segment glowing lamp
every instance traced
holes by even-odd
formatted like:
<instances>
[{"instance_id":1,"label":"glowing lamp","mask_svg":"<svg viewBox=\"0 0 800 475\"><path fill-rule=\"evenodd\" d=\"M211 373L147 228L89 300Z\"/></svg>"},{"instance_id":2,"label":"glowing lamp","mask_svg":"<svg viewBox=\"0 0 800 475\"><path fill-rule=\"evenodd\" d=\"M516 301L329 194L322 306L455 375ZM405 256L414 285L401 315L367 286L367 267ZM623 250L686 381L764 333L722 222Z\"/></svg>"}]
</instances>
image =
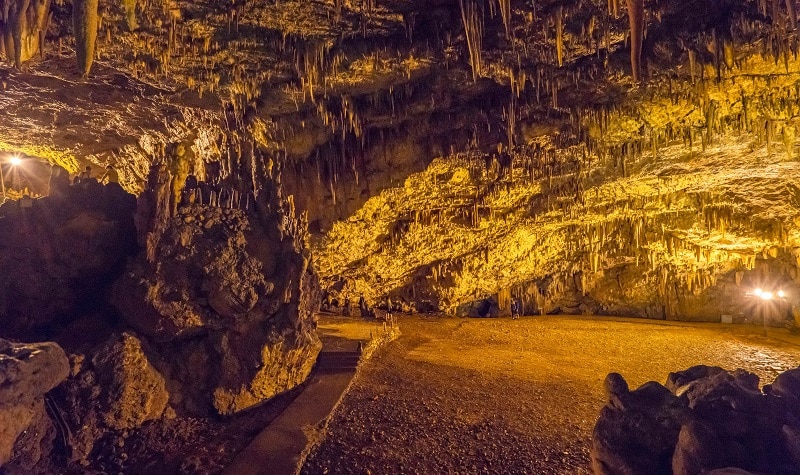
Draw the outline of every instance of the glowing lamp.
<instances>
[{"instance_id":1,"label":"glowing lamp","mask_svg":"<svg viewBox=\"0 0 800 475\"><path fill-rule=\"evenodd\" d=\"M21 164L22 162L21 158L17 156L12 156L11 158L10 156L9 162L12 166L16 166Z\"/></svg>"},{"instance_id":2,"label":"glowing lamp","mask_svg":"<svg viewBox=\"0 0 800 475\"><path fill-rule=\"evenodd\" d=\"M753 294L757 296L761 296L763 293L762 289L758 288L756 288L753 292Z\"/></svg>"},{"instance_id":3,"label":"glowing lamp","mask_svg":"<svg viewBox=\"0 0 800 475\"><path fill-rule=\"evenodd\" d=\"M782 298L781 299L785 298L785 292L781 290L780 289L777 293L778 298Z\"/></svg>"},{"instance_id":4,"label":"glowing lamp","mask_svg":"<svg viewBox=\"0 0 800 475\"><path fill-rule=\"evenodd\" d=\"M771 292L761 292L759 295L759 297L763 300L771 300L773 296L773 293Z\"/></svg>"}]
</instances>

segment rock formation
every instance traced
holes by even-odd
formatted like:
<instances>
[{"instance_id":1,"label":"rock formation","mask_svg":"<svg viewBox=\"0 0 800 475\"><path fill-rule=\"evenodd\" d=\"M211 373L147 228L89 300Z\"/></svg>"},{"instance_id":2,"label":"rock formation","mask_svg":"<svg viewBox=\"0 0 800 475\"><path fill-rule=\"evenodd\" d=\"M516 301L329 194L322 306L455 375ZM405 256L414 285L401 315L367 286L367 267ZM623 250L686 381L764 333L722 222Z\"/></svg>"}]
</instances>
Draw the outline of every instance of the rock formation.
<instances>
[{"instance_id":1,"label":"rock formation","mask_svg":"<svg viewBox=\"0 0 800 475\"><path fill-rule=\"evenodd\" d=\"M797 103L800 78L794 2L742 0L627 2L628 16L618 0L557 0L546 2L495 0L405 0L401 1L299 0L210 2L172 1L0 0L1 55L15 68L0 68L0 165L14 197L25 194L5 158L13 154L59 166L73 174L87 166L115 166L123 189L140 196L133 221L134 197L111 185L80 191L69 187L24 209L15 201L0 206L0 321L3 335L36 340L57 338L72 355L72 378L56 391L56 403L75 409L67 422L73 461L88 462L96 440L173 416L234 414L301 382L319 350L312 315L318 300L317 274L332 300L392 301L401 308L502 316L512 298L522 299L525 313L593 313L675 319L781 323L800 310L800 204L797 185ZM647 387L641 396L670 412L674 400L657 387ZM685 430L670 426L669 439L706 437L697 423ZM751 293L759 287L789 295L764 305ZM121 413L108 405L115 397L129 402ZM153 397L134 401L129 395L146 389Z\"/></svg>"},{"instance_id":2,"label":"rock formation","mask_svg":"<svg viewBox=\"0 0 800 475\"><path fill-rule=\"evenodd\" d=\"M65 379L69 371L68 362L63 350L56 343L18 344L0 338L0 467L8 462L14 449L21 469L29 469L39 461L43 446L51 444L56 432L45 412L44 395Z\"/></svg>"},{"instance_id":3,"label":"rock formation","mask_svg":"<svg viewBox=\"0 0 800 475\"><path fill-rule=\"evenodd\" d=\"M279 210L267 210L271 206L261 197L250 202L250 214L245 209L198 204L211 196L198 195L198 203L181 207L175 216L163 215L141 221L154 223L150 231L141 230L148 248L130 267L114 287L112 301L128 324L163 347L166 359L177 363L170 377L182 385L180 390L191 408L213 406L221 415L239 411L301 383L309 373L321 346L313 331L312 310L314 305L316 278L292 230L284 228ZM247 207L246 200L236 202Z\"/></svg>"},{"instance_id":4,"label":"rock formation","mask_svg":"<svg viewBox=\"0 0 800 475\"><path fill-rule=\"evenodd\" d=\"M670 374L665 387L652 381L631 392L620 374L610 373L606 379L608 402L601 412L593 433L592 462L596 474L672 473L677 474L720 473L796 473L800 463L800 431L800 408L797 404L800 393L800 369L789 370L779 375L772 384L759 389L759 377L742 370L730 372L718 367L696 366L681 372Z\"/></svg>"},{"instance_id":5,"label":"rock formation","mask_svg":"<svg viewBox=\"0 0 800 475\"><path fill-rule=\"evenodd\" d=\"M8 271L3 273L0 313L4 334L24 338L51 336L70 350L70 377L52 393L53 421L42 413L41 395L58 382L25 400L38 401L37 412L10 400L8 405L20 422L2 436L8 453L16 435L40 414L51 440L57 424L68 463L89 464L99 441L107 441L165 417L228 415L239 412L296 386L308 377L321 345L315 333L313 313L319 300L318 280L310 263L306 242L306 221L295 213L291 199L282 197L276 170L256 192L240 193L234 185L196 183L193 155L181 147L171 147L166 159L153 167L147 191L137 200L115 184L102 185L92 178L70 185L59 168L54 168L49 197L33 200L7 201L0 209L0 261ZM42 456L24 460L26 451L10 461L12 467L34 467Z\"/></svg>"}]
</instances>

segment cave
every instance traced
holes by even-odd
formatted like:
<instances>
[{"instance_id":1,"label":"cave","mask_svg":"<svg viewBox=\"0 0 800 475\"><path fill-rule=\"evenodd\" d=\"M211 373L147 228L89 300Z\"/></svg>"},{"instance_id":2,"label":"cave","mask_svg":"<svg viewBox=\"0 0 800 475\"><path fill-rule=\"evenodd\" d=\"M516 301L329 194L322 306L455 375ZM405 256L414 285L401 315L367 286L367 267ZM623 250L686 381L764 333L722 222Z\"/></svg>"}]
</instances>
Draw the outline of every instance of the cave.
<instances>
[{"instance_id":1,"label":"cave","mask_svg":"<svg viewBox=\"0 0 800 475\"><path fill-rule=\"evenodd\" d=\"M393 473L800 474L800 33L795 0L0 0L0 473L223 473Z\"/></svg>"}]
</instances>

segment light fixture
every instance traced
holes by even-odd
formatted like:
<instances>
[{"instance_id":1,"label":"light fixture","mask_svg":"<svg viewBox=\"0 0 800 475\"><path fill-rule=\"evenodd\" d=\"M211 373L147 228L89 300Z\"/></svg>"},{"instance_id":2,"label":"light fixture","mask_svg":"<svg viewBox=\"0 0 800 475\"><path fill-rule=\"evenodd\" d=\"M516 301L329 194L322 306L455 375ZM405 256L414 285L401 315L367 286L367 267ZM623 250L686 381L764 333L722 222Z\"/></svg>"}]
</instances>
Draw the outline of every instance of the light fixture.
<instances>
[{"instance_id":1,"label":"light fixture","mask_svg":"<svg viewBox=\"0 0 800 475\"><path fill-rule=\"evenodd\" d=\"M763 290L760 294L756 294L763 300L771 300L773 296L773 293L771 292L763 292Z\"/></svg>"},{"instance_id":2,"label":"light fixture","mask_svg":"<svg viewBox=\"0 0 800 475\"><path fill-rule=\"evenodd\" d=\"M12 166L16 166L21 164L22 163L22 159L18 156L14 155L16 156L12 156L9 158L9 162Z\"/></svg>"},{"instance_id":3,"label":"light fixture","mask_svg":"<svg viewBox=\"0 0 800 475\"><path fill-rule=\"evenodd\" d=\"M761 296L763 292L761 288L756 288L753 292L753 294L757 296Z\"/></svg>"},{"instance_id":4,"label":"light fixture","mask_svg":"<svg viewBox=\"0 0 800 475\"><path fill-rule=\"evenodd\" d=\"M778 298L782 298L781 299L785 298L785 292L783 290L779 290L777 293Z\"/></svg>"}]
</instances>

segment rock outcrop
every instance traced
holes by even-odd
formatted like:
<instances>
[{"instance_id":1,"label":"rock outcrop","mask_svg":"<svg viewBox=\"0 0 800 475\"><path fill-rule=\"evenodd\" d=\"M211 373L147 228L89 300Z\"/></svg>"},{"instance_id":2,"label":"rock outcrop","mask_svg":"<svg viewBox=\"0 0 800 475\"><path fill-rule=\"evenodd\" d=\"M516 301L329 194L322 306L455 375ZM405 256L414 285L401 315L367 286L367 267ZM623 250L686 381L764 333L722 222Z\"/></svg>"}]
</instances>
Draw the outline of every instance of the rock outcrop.
<instances>
[{"instance_id":1,"label":"rock outcrop","mask_svg":"<svg viewBox=\"0 0 800 475\"><path fill-rule=\"evenodd\" d=\"M166 409L169 398L165 379L152 363L160 361L150 347L133 333L125 332L112 335L98 347L88 351L92 355L72 355L71 376L56 392L57 399L62 406L67 425L71 428L68 443L71 461L86 462L98 439L108 433L119 433L140 427L143 423L160 418Z\"/></svg>"},{"instance_id":2,"label":"rock outcrop","mask_svg":"<svg viewBox=\"0 0 800 475\"><path fill-rule=\"evenodd\" d=\"M47 430L48 422L44 407L43 396L64 380L69 374L68 360L63 350L55 343L18 344L0 338L0 467L10 460L15 443L26 428L34 427L30 435L23 437L17 449L20 453L20 457L28 457L27 465L35 464L41 456L41 447L45 438L49 436L52 442L53 432Z\"/></svg>"},{"instance_id":3,"label":"rock outcrop","mask_svg":"<svg viewBox=\"0 0 800 475\"><path fill-rule=\"evenodd\" d=\"M51 335L71 351L68 380L54 391L48 410L57 415L58 431L45 415L41 395L55 384L40 383L36 371L14 373L13 389L28 382L47 388L19 403L0 397L4 417L15 422L3 426L3 458L8 459L15 436L27 427L37 428L25 433L25 445L40 445L33 433L52 439L58 432L67 462L86 466L132 432L175 416L200 417L234 414L294 387L307 379L322 345L315 333L314 311L319 299L319 286L306 245L306 222L295 215L291 199L282 198L277 178L271 177L259 192L239 193L232 184L184 188L193 155L181 147L170 148L169 167L155 166L148 189L137 201L115 184L103 186L90 179L74 186L63 180L52 180L49 198L7 203L0 208L0 264L7 271L0 275L0 333L17 337ZM13 466L46 470L45 465L36 465L41 456L27 450L14 455ZM67 364L63 353L60 380L67 376Z\"/></svg>"},{"instance_id":4,"label":"rock outcrop","mask_svg":"<svg viewBox=\"0 0 800 475\"><path fill-rule=\"evenodd\" d=\"M596 474L652 474L657 473L686 475L702 473L746 473L787 474L800 472L800 404L800 368L787 371L778 376L773 384L764 386L763 393L759 388L759 377L742 369L730 372L718 367L696 366L685 371L669 374L666 387L652 381L631 392L621 375L612 372L606 379L608 402L601 412L593 433L592 462Z\"/></svg>"},{"instance_id":5,"label":"rock outcrop","mask_svg":"<svg viewBox=\"0 0 800 475\"><path fill-rule=\"evenodd\" d=\"M173 404L194 413L207 413L212 409L223 415L237 412L300 384L309 374L321 345L315 334L312 311L318 300L318 283L303 244L303 227L299 226L288 201L282 206L277 194L266 193L248 196L241 200L211 200L212 193L184 195L183 204L165 207L176 195L175 185L169 180L159 180L158 167L154 167L154 193L145 193L140 200L139 219L140 240L146 248L114 285L111 300L125 321L157 346L163 360L170 363L164 374L173 382ZM181 201L181 188L177 188L177 201ZM233 191L221 191L232 196Z\"/></svg>"}]
</instances>

